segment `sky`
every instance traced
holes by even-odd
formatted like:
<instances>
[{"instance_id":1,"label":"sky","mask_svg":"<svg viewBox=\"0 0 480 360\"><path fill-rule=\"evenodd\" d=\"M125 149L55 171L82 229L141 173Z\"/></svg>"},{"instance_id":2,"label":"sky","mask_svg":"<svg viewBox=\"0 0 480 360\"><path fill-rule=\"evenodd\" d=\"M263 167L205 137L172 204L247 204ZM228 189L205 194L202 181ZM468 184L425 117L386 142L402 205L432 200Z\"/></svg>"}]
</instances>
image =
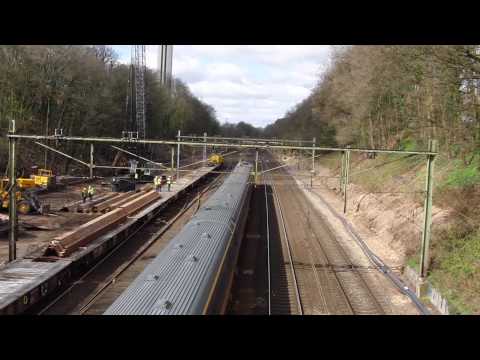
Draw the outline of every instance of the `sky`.
<instances>
[{"instance_id":1,"label":"sky","mask_svg":"<svg viewBox=\"0 0 480 360\"><path fill-rule=\"evenodd\" d=\"M173 45L173 75L184 81L198 98L214 107L219 121L234 123L242 121L258 126L263 127L284 116L287 111L308 96L318 81L319 75L327 68L331 52L330 45ZM149 68L156 69L158 45L147 45L146 62ZM119 56L119 60L126 63L130 62L130 45L112 45Z\"/></svg>"}]
</instances>

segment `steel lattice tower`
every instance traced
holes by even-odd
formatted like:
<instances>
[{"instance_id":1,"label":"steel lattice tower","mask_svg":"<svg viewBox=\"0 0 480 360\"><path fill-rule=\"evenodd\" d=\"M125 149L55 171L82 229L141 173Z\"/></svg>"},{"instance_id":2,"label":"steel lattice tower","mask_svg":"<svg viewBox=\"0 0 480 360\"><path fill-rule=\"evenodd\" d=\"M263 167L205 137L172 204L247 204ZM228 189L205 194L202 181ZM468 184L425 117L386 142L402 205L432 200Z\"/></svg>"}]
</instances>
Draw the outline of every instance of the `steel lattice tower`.
<instances>
[{"instance_id":1,"label":"steel lattice tower","mask_svg":"<svg viewBox=\"0 0 480 360\"><path fill-rule=\"evenodd\" d=\"M136 121L137 129L139 138L145 139L146 135L145 103L145 72L146 68L145 59L145 45L133 45L132 64L134 65L135 87L135 99Z\"/></svg>"}]
</instances>

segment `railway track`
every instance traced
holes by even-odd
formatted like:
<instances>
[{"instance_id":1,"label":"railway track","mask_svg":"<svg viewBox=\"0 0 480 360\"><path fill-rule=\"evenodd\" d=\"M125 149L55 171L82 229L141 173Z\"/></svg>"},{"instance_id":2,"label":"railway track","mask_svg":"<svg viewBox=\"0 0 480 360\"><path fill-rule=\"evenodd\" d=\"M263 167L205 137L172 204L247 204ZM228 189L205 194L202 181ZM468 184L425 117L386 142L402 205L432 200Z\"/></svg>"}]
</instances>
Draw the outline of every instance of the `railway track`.
<instances>
[{"instance_id":1,"label":"railway track","mask_svg":"<svg viewBox=\"0 0 480 360\"><path fill-rule=\"evenodd\" d=\"M272 209L277 209L276 217L277 221L277 225L280 229L280 243L271 241L269 236L267 240L268 247L267 258L267 267L269 283L268 294L269 292L269 315L286 314L292 314L303 315L303 308L297 276L292 256L290 240L286 229L283 208L279 205L279 201L274 186L275 186L269 175L263 177L264 183L265 199L267 219L266 227L269 235L272 224L268 221L271 217L267 216ZM261 161L261 170L266 170ZM282 260L286 255L287 261ZM272 280L272 273L274 278Z\"/></svg>"},{"instance_id":2,"label":"railway track","mask_svg":"<svg viewBox=\"0 0 480 360\"><path fill-rule=\"evenodd\" d=\"M369 286L362 273L377 270L375 269L362 267L350 258L345 250L313 208L300 191L293 188L297 186L293 178L283 169L279 169L263 174L263 181L271 190L275 203L279 225L283 229L282 234L281 251L283 258L283 271L269 272L273 276L271 283L287 283L287 289L268 289L272 292L271 299L271 314L383 314L384 310ZM269 161L270 166L266 166L262 160L262 169L267 170L278 166L269 153L264 153ZM274 254L275 250L271 249L270 254ZM275 261L273 256L269 264Z\"/></svg>"},{"instance_id":3,"label":"railway track","mask_svg":"<svg viewBox=\"0 0 480 360\"><path fill-rule=\"evenodd\" d=\"M178 199L174 206L168 207L162 215L152 220L138 231L130 236L128 240L120 244L116 248L58 296L34 311L38 314L54 314L93 315L102 314L106 309L128 286L145 267L168 243L198 209L201 202L211 194L221 182L225 176L220 174L211 183L199 185L198 190Z\"/></svg>"}]
</instances>

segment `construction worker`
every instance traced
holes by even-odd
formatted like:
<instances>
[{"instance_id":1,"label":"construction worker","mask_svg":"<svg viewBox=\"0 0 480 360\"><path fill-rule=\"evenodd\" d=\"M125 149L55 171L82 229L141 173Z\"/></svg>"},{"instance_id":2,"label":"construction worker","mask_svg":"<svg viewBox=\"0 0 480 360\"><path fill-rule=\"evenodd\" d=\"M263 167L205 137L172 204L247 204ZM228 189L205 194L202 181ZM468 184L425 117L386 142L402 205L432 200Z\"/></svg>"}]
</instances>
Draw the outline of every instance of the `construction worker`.
<instances>
[{"instance_id":1,"label":"construction worker","mask_svg":"<svg viewBox=\"0 0 480 360\"><path fill-rule=\"evenodd\" d=\"M154 181L155 188L157 192L161 192L161 185L162 187L161 181L161 177L159 176L155 176Z\"/></svg>"},{"instance_id":2,"label":"construction worker","mask_svg":"<svg viewBox=\"0 0 480 360\"><path fill-rule=\"evenodd\" d=\"M88 186L88 191L87 191L89 199L90 199L90 201L92 200L93 196L95 193L95 187L91 185Z\"/></svg>"},{"instance_id":3,"label":"construction worker","mask_svg":"<svg viewBox=\"0 0 480 360\"><path fill-rule=\"evenodd\" d=\"M171 187L171 177L169 176L167 178L167 182L168 190L170 193Z\"/></svg>"},{"instance_id":4,"label":"construction worker","mask_svg":"<svg viewBox=\"0 0 480 360\"><path fill-rule=\"evenodd\" d=\"M83 203L85 203L88 196L88 191L86 187L83 187L81 192L81 196L82 196Z\"/></svg>"}]
</instances>

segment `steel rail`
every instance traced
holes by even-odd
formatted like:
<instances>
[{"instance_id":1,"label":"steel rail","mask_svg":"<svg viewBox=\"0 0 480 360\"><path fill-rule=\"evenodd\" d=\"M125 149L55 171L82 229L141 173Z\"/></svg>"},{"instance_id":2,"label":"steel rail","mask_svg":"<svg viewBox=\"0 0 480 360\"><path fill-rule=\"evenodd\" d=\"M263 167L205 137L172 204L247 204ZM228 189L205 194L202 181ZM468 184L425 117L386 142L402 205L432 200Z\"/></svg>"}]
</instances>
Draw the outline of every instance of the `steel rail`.
<instances>
[{"instance_id":1,"label":"steel rail","mask_svg":"<svg viewBox=\"0 0 480 360\"><path fill-rule=\"evenodd\" d=\"M310 261L309 267L310 266L316 281L316 283L324 308L327 313L331 313L329 309L329 305L325 296L324 291L326 291L319 278L315 264L314 256L311 249L311 246L307 246L308 250L308 257ZM347 305L352 315L354 312L352 305L344 289L342 284L336 275L333 275L339 288L344 296ZM313 236L317 236L316 235L311 227L310 222L310 216L304 214L308 222L310 231ZM329 261L325 254L325 251L321 248L323 256L327 259L327 264ZM325 275L327 275L327 270L328 269L324 268ZM279 196L277 194L279 204L281 204ZM299 210L304 212L303 207Z\"/></svg>"},{"instance_id":2,"label":"steel rail","mask_svg":"<svg viewBox=\"0 0 480 360\"><path fill-rule=\"evenodd\" d=\"M268 315L271 315L271 275L270 252L270 239L269 222L268 199L268 197L265 179L264 181L264 188L266 212L266 216L267 246L267 255L268 289ZM260 162L260 165L263 170L263 162Z\"/></svg>"},{"instance_id":3,"label":"steel rail","mask_svg":"<svg viewBox=\"0 0 480 360\"><path fill-rule=\"evenodd\" d=\"M407 151L397 150L375 149L347 148L320 147L316 146L297 146L275 145L249 144L236 144L204 142L192 142L169 140L146 140L139 139L131 140L119 138L97 137L54 136L13 134L11 133L6 135L10 139L50 140L55 141L66 141L110 143L148 144L167 145L178 145L197 146L202 147L206 146L213 147L262 149L282 149L320 151L344 151L372 153L406 154L419 155L437 155L439 152L423 151Z\"/></svg>"},{"instance_id":4,"label":"steel rail","mask_svg":"<svg viewBox=\"0 0 480 360\"><path fill-rule=\"evenodd\" d=\"M101 286L97 291L81 304L78 314L82 315L89 310L99 296L124 272L143 254L167 231L189 210L196 204L200 202L201 197L207 192L211 190L225 176L221 176L216 179L206 188L196 195L197 196L187 204L167 223L158 231L152 235L142 247L136 251L132 258L115 271Z\"/></svg>"},{"instance_id":5,"label":"steel rail","mask_svg":"<svg viewBox=\"0 0 480 360\"><path fill-rule=\"evenodd\" d=\"M338 214L334 208L319 194L306 187L309 192L314 195L325 205L332 215L336 217L343 225L352 238L359 246L370 261L377 269L380 272L385 276L405 295L413 302L422 315L430 315L431 313L425 305L420 300L414 292L394 273L391 268L382 261L368 246L358 233L354 229L345 218Z\"/></svg>"},{"instance_id":6,"label":"steel rail","mask_svg":"<svg viewBox=\"0 0 480 360\"><path fill-rule=\"evenodd\" d=\"M404 294L410 298L420 312L424 315L430 315L431 313L415 294L397 275L392 272L391 268L387 265L374 253L370 249L345 218L341 217L323 198L321 195L312 191L311 193L317 196L322 202L337 219L341 221L345 228L360 247L369 259L377 269L393 282L396 287Z\"/></svg>"},{"instance_id":7,"label":"steel rail","mask_svg":"<svg viewBox=\"0 0 480 360\"><path fill-rule=\"evenodd\" d=\"M383 308L377 299L375 295L366 281L353 263L343 247L339 242L335 241L336 246L335 247L341 255L340 255L347 264L348 267L356 274L358 279L360 279L364 289L368 292L369 295L375 304L373 305L384 313L384 309ZM325 247L320 240L317 233L313 231L310 224L311 232L326 259L328 264L333 264L332 257L326 250ZM356 314L357 312L350 299L348 296L342 280L339 277L336 271L333 271L335 277L344 294L351 309L353 314ZM330 234L329 235L334 239L335 237L331 230L326 222L325 223L327 226L327 230ZM308 216L309 221L310 223L310 219Z\"/></svg>"},{"instance_id":8,"label":"steel rail","mask_svg":"<svg viewBox=\"0 0 480 360\"><path fill-rule=\"evenodd\" d=\"M272 188L273 201L277 203L284 236L285 242L287 248L288 260L292 274L294 285L295 294L298 308L300 315L304 314L303 306L300 295L298 282L291 252L291 246L288 237L285 224L285 220L282 208L282 205L276 193L276 189L275 185L272 181L268 181Z\"/></svg>"},{"instance_id":9,"label":"steel rail","mask_svg":"<svg viewBox=\"0 0 480 360\"><path fill-rule=\"evenodd\" d=\"M66 289L61 293L51 302L45 307L36 314L38 315L42 315L61 300L69 293L73 290L74 287L81 283L83 279L84 279L95 270L103 263L113 255L121 247L129 240L150 223L153 218L146 222L141 225L123 241L116 246L104 257L78 279L74 282ZM198 201L196 197L194 201ZM214 182L218 180L217 178Z\"/></svg>"},{"instance_id":10,"label":"steel rail","mask_svg":"<svg viewBox=\"0 0 480 360\"><path fill-rule=\"evenodd\" d=\"M350 258L341 244L335 241L331 243L333 246L333 250L338 252L338 258L345 262L348 268L352 269L358 279L360 280L358 284L361 289L365 290L367 295L373 302L372 306L384 314L384 310L370 287L362 275L354 265ZM331 251L327 251L328 246L322 243L317 233L313 228L310 219L309 211L307 212L303 207L299 210L302 212L308 223L310 232L315 242L319 247L322 255L326 260L327 264L333 264L333 259L336 256L332 256ZM334 277L339 288L343 293L348 306L352 314L358 313L358 309L352 302L348 294L344 278L340 278L336 271L333 271ZM327 222L325 222L327 232L333 241L335 237ZM308 209L314 210L311 204L307 202ZM287 173L294 182L295 178L287 172ZM295 181L295 186L299 186L298 185ZM296 195L299 193L293 193ZM364 306L361 303L360 306Z\"/></svg>"}]
</instances>

